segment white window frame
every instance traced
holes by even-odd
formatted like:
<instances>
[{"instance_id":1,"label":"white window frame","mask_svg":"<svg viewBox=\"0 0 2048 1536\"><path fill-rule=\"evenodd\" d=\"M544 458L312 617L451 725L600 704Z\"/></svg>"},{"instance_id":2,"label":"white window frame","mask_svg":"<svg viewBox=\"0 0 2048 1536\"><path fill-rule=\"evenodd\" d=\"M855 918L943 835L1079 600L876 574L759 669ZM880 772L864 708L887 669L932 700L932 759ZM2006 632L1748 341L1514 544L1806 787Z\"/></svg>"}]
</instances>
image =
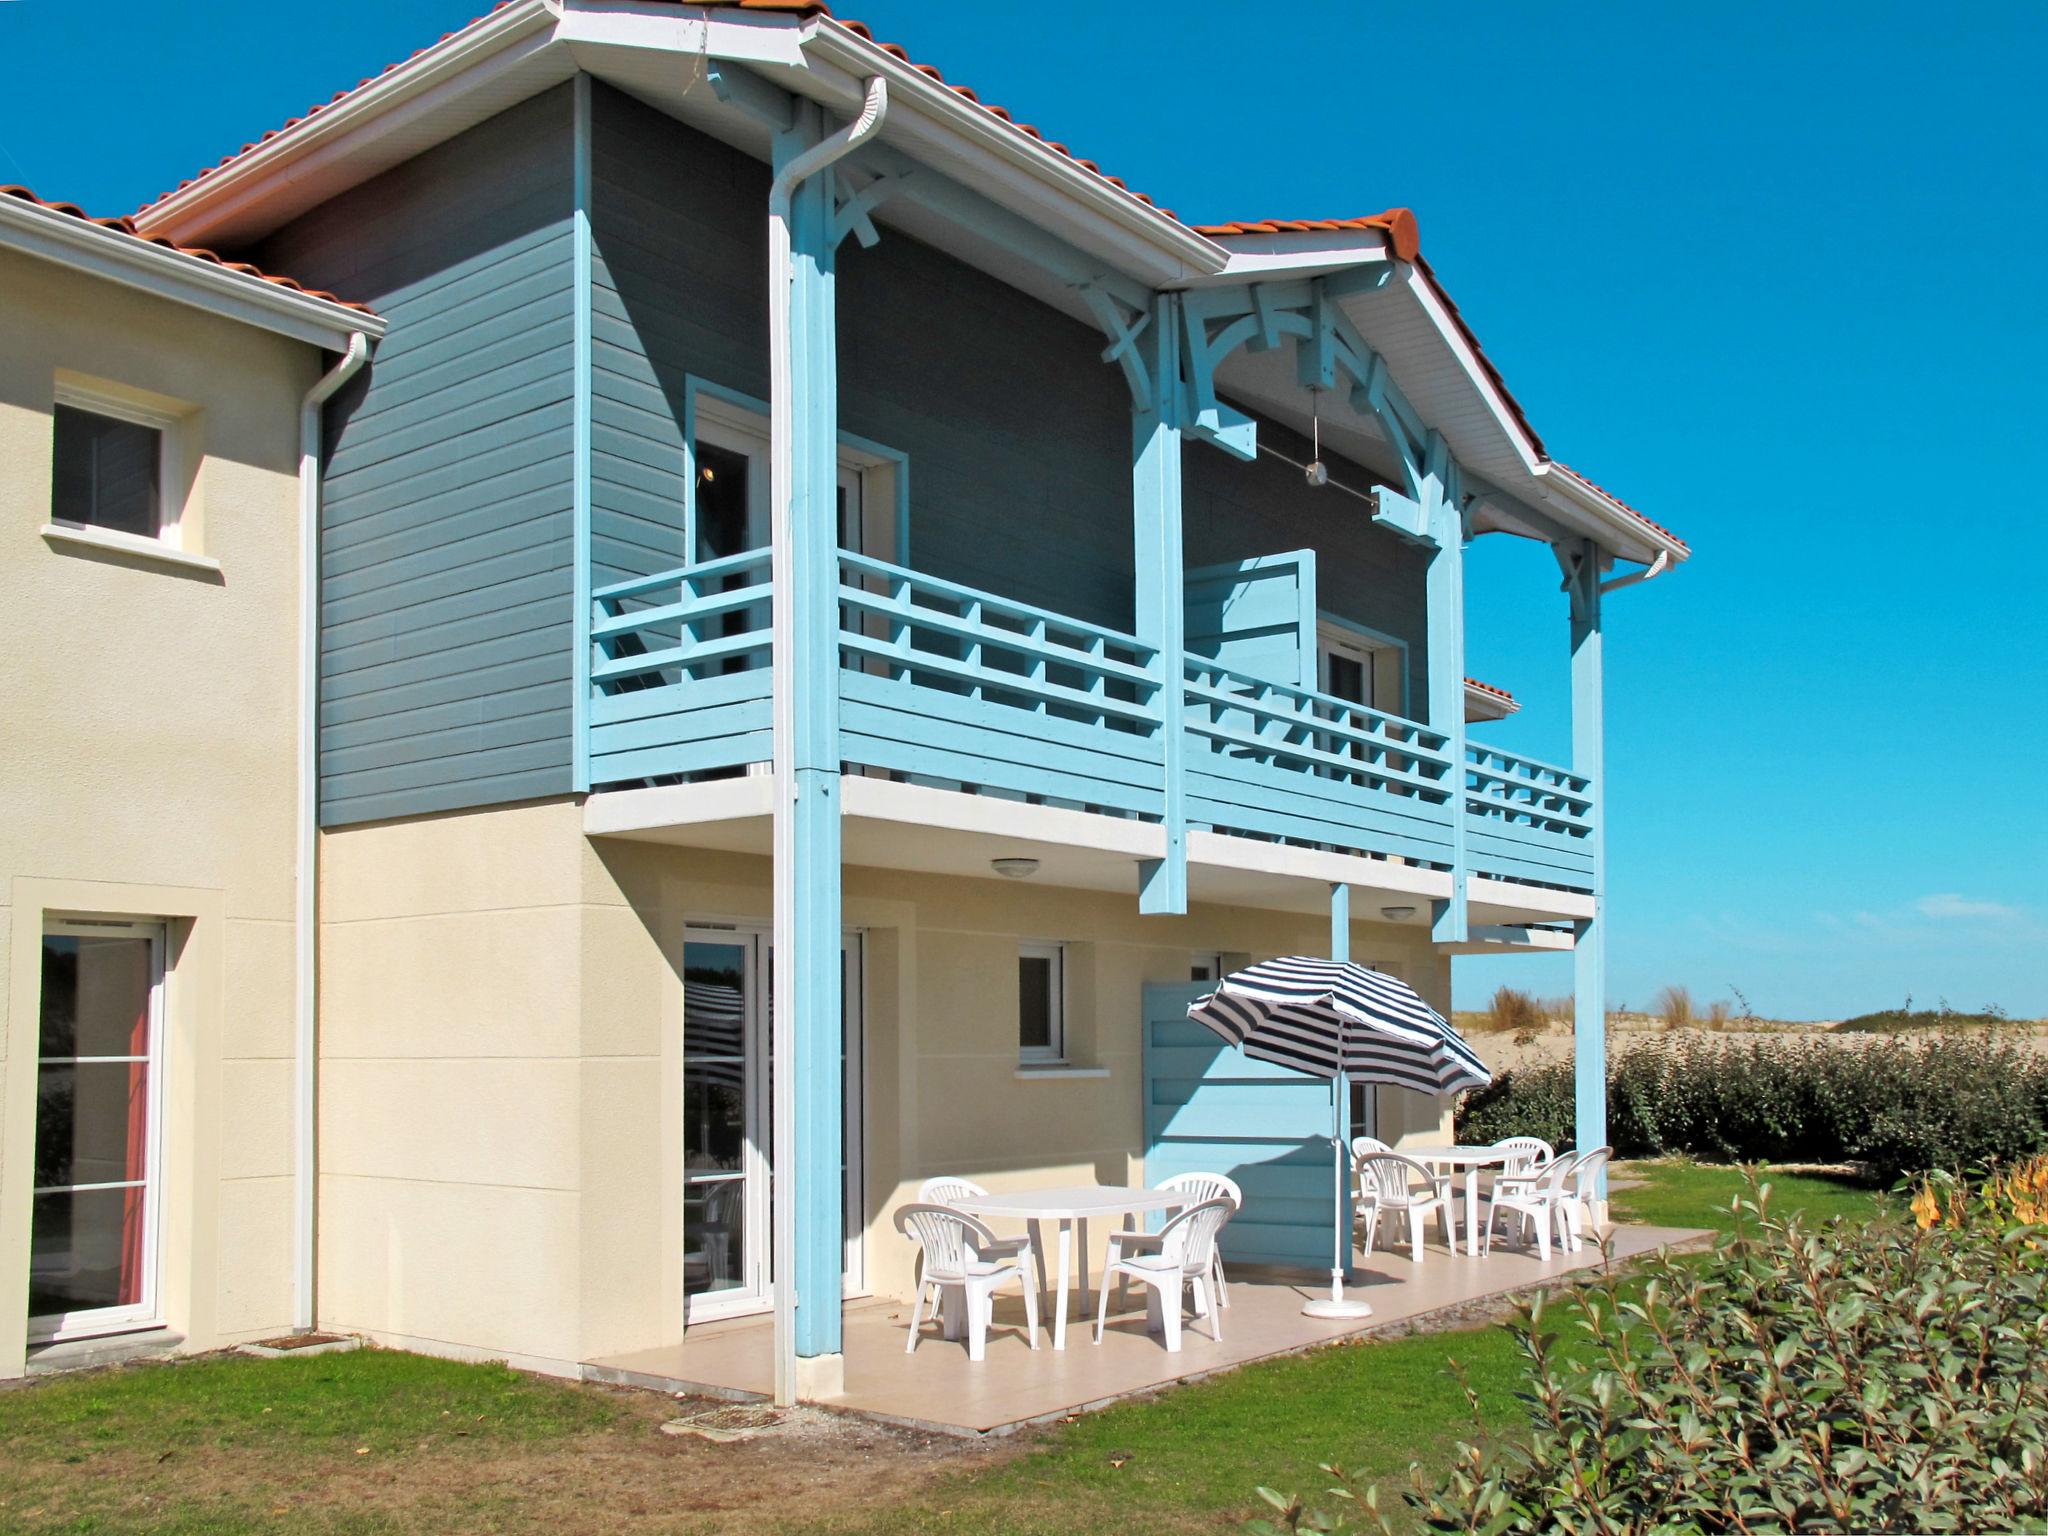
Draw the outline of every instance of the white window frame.
<instances>
[{"instance_id":1,"label":"white window frame","mask_svg":"<svg viewBox=\"0 0 2048 1536\"><path fill-rule=\"evenodd\" d=\"M1047 1044L1042 1046L1025 1046L1022 1041L1022 993L1020 976L1018 993L1019 1011L1018 1055L1020 1063L1038 1066L1067 1064L1066 1047L1066 946L1062 943L1043 941L1022 941L1018 947L1018 959L1046 959L1050 965Z\"/></svg>"},{"instance_id":2,"label":"white window frame","mask_svg":"<svg viewBox=\"0 0 2048 1536\"><path fill-rule=\"evenodd\" d=\"M684 942L743 948L750 982L743 1025L745 1148L738 1177L747 1181L742 1214L748 1280L731 1289L684 1295L682 1324L685 1331L703 1323L762 1314L772 1308L771 1161L762 1149L768 1138L772 1107L769 1101L770 1018L768 992L772 961L772 930L753 919L693 918L685 925ZM866 1210L865 1095L869 1075L865 982L865 929L847 928L842 935L842 972L849 1047L843 1069L843 1115L847 1141L843 1207L850 1213L843 1232L842 1300L870 1295L866 1263ZM684 1136L679 1174L684 1194L692 1181Z\"/></svg>"},{"instance_id":3,"label":"white window frame","mask_svg":"<svg viewBox=\"0 0 2048 1536\"><path fill-rule=\"evenodd\" d=\"M178 492L183 459L180 431L186 417L173 409L148 405L114 388L68 374L59 376L54 383L53 404L152 429L158 433L157 533L152 536L137 535L57 516L53 504L49 525L60 530L85 532L96 540L140 545L147 549L185 550L185 509ZM55 418L52 414L51 429L54 443Z\"/></svg>"},{"instance_id":4,"label":"white window frame","mask_svg":"<svg viewBox=\"0 0 2048 1536\"><path fill-rule=\"evenodd\" d=\"M50 918L43 925L44 936L146 938L151 946L145 1137L143 1227L143 1272L140 1298L135 1304L29 1316L29 1342L41 1344L161 1327L160 1299L162 1186L163 1174L167 924L157 919ZM133 1057L44 1058L40 1050L40 977L38 983L38 1044L33 1066L38 1076L44 1062L133 1062ZM131 1188L132 1180L90 1185L35 1186L32 1194L62 1193L84 1188Z\"/></svg>"},{"instance_id":5,"label":"white window frame","mask_svg":"<svg viewBox=\"0 0 2048 1536\"><path fill-rule=\"evenodd\" d=\"M1227 973L1221 952L1205 952L1193 952L1190 957L1190 970L1189 981L1194 982L1220 982ZM1195 976L1194 971L1206 968L1210 974L1205 977Z\"/></svg>"},{"instance_id":6,"label":"white window frame","mask_svg":"<svg viewBox=\"0 0 2048 1536\"><path fill-rule=\"evenodd\" d=\"M771 422L767 403L693 376L686 380L686 511L691 560L696 559L696 443L701 440L749 458L748 548L765 548L770 542L770 480ZM856 504L859 538L855 552L891 564L903 564L907 549L908 456L881 444L841 431L838 452L839 481Z\"/></svg>"},{"instance_id":7,"label":"white window frame","mask_svg":"<svg viewBox=\"0 0 2048 1536\"><path fill-rule=\"evenodd\" d=\"M1330 684L1330 658L1335 653L1363 662L1373 700L1358 707L1404 718L1408 716L1406 693L1406 644L1394 638L1344 620L1322 617L1317 623L1317 689L1324 694L1335 696Z\"/></svg>"}]
</instances>

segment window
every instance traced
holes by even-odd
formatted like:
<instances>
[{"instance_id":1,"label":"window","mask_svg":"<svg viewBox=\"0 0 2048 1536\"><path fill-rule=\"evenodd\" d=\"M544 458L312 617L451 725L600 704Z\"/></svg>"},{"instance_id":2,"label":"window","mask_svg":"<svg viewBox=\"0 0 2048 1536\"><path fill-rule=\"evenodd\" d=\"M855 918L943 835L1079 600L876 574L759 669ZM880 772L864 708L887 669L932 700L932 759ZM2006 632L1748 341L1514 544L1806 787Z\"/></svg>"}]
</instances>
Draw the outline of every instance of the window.
<instances>
[{"instance_id":1,"label":"window","mask_svg":"<svg viewBox=\"0 0 2048 1536\"><path fill-rule=\"evenodd\" d=\"M1028 943L1019 946L1019 1056L1024 1062L1060 1062L1064 1060L1064 947L1054 944Z\"/></svg>"},{"instance_id":2,"label":"window","mask_svg":"<svg viewBox=\"0 0 2048 1536\"><path fill-rule=\"evenodd\" d=\"M770 420L765 406L693 378L690 385L693 472L692 483L695 559L706 560L766 547L770 541ZM889 562L900 560L899 530L908 463L899 453L841 434L838 460L838 539L843 548Z\"/></svg>"},{"instance_id":3,"label":"window","mask_svg":"<svg viewBox=\"0 0 2048 1536\"><path fill-rule=\"evenodd\" d=\"M1349 626L1325 621L1318 629L1318 687L1321 692L1366 708L1397 715L1403 713L1402 650L1398 644Z\"/></svg>"},{"instance_id":4,"label":"window","mask_svg":"<svg viewBox=\"0 0 2048 1536\"><path fill-rule=\"evenodd\" d=\"M60 403L55 406L52 520L154 539L163 535L163 434L159 428Z\"/></svg>"},{"instance_id":5,"label":"window","mask_svg":"<svg viewBox=\"0 0 2048 1536\"><path fill-rule=\"evenodd\" d=\"M1191 956L1189 981L1213 983L1220 981L1225 974L1221 953L1203 952Z\"/></svg>"},{"instance_id":6,"label":"window","mask_svg":"<svg viewBox=\"0 0 2048 1536\"><path fill-rule=\"evenodd\" d=\"M33 1167L29 1301L31 1336L41 1339L64 1338L148 1325L155 1320L163 1011L164 928L157 924L83 920L51 923L43 936Z\"/></svg>"}]
</instances>

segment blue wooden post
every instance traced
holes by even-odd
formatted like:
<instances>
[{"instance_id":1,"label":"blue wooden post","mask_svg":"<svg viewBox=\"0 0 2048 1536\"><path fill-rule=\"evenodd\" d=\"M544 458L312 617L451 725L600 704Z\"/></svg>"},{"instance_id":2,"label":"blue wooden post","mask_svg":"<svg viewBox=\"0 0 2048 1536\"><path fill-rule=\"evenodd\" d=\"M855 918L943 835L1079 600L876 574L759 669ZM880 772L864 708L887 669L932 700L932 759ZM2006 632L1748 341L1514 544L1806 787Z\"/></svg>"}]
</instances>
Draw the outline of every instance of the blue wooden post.
<instances>
[{"instance_id":1,"label":"blue wooden post","mask_svg":"<svg viewBox=\"0 0 2048 1536\"><path fill-rule=\"evenodd\" d=\"M788 348L773 359L774 427L773 463L777 481L773 495L775 768L774 1076L779 1097L772 1168L779 1191L773 1259L778 1277L778 1333L793 1338L793 1360L777 1349L779 1399L833 1390L829 1370L806 1370L802 1362L841 1355L842 1223L842 944L839 785L836 342L831 177L818 173L796 186L788 220L787 293L771 294L771 349ZM774 136L776 171L824 136L820 109L805 103L790 129Z\"/></svg>"},{"instance_id":2,"label":"blue wooden post","mask_svg":"<svg viewBox=\"0 0 2048 1536\"><path fill-rule=\"evenodd\" d=\"M1587 779L1593 917L1577 923L1574 953L1575 1139L1581 1151L1604 1145L1607 1139L1605 1008L1605 905L1603 653L1599 549L1587 540L1566 563L1570 609L1573 771ZM1604 1176L1598 1194L1605 1199Z\"/></svg>"},{"instance_id":3,"label":"blue wooden post","mask_svg":"<svg viewBox=\"0 0 2048 1536\"><path fill-rule=\"evenodd\" d=\"M592 496L593 304L594 245L591 215L592 193L591 75L579 72L573 82L572 180L573 192L573 355L572 452L574 564L572 582L574 664L572 670L572 789L581 794L590 790L589 730L592 654Z\"/></svg>"},{"instance_id":4,"label":"blue wooden post","mask_svg":"<svg viewBox=\"0 0 2048 1536\"><path fill-rule=\"evenodd\" d=\"M1347 1075L1340 1069L1332 1080L1334 1137L1335 1208L1336 1214L1335 1267L1344 1282L1349 1283L1351 1271L1349 1233L1351 1206L1351 1171L1349 1151L1349 1109L1350 1091ZM1331 884L1331 922L1330 959L1337 962L1350 961L1351 886L1341 882Z\"/></svg>"},{"instance_id":5,"label":"blue wooden post","mask_svg":"<svg viewBox=\"0 0 2048 1536\"><path fill-rule=\"evenodd\" d=\"M1465 648L1463 549L1463 514L1450 485L1452 470L1443 440L1433 429L1429 434L1422 482L1422 523L1433 546L1426 575L1428 691L1428 724L1445 736L1449 770L1452 886L1448 899L1433 904L1433 939L1439 943L1464 943L1469 937L1468 898L1468 818L1466 805Z\"/></svg>"},{"instance_id":6,"label":"blue wooden post","mask_svg":"<svg viewBox=\"0 0 2048 1536\"><path fill-rule=\"evenodd\" d=\"M1185 741L1184 592L1182 540L1182 445L1183 405L1179 342L1181 323L1179 296L1163 293L1154 297L1150 326L1140 341L1151 383L1149 404L1133 412L1133 510L1136 581L1134 631L1139 639L1157 648L1161 685L1155 699L1163 722L1165 855L1140 866L1139 907L1143 913L1184 913L1187 908L1186 835L1184 768Z\"/></svg>"}]
</instances>

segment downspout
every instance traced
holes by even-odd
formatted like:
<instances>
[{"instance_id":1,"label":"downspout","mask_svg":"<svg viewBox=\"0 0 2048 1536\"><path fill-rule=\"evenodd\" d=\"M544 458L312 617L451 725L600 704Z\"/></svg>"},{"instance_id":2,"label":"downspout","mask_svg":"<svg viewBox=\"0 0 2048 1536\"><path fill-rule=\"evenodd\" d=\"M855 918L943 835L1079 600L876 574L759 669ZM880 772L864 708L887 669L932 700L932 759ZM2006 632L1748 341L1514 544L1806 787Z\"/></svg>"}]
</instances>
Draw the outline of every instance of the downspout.
<instances>
[{"instance_id":1,"label":"downspout","mask_svg":"<svg viewBox=\"0 0 2048 1536\"><path fill-rule=\"evenodd\" d=\"M1603 594L1652 580L1664 572L1670 564L1670 551L1660 550L1653 561L1645 568L1602 582L1599 589Z\"/></svg>"},{"instance_id":2,"label":"downspout","mask_svg":"<svg viewBox=\"0 0 2048 1536\"><path fill-rule=\"evenodd\" d=\"M301 549L299 607L298 763L294 931L294 1329L306 1333L315 1326L317 1041L316 953L317 949L317 809L318 803L317 724L319 641L319 520L323 406L369 359L369 339L364 332L353 332L343 356L303 397L300 418L299 504Z\"/></svg>"},{"instance_id":3,"label":"downspout","mask_svg":"<svg viewBox=\"0 0 2048 1536\"><path fill-rule=\"evenodd\" d=\"M790 337L794 252L790 218L798 184L844 157L879 130L889 108L886 82L878 76L867 80L862 110L853 122L795 156L774 177L769 198L772 545L775 811L773 871L775 932L785 941L777 946L777 971L792 965L790 928L796 902L791 811L797 787L792 657L796 628L790 604L793 585L790 567L794 497L794 426L791 413L794 367ZM796 1200L793 1176L772 1179L774 1393L776 1404L793 1404L796 1393L794 1259ZM773 1073L771 1136L785 1158L796 1143L795 1024L790 974L779 976L771 1019L771 1061L781 1068Z\"/></svg>"}]
</instances>

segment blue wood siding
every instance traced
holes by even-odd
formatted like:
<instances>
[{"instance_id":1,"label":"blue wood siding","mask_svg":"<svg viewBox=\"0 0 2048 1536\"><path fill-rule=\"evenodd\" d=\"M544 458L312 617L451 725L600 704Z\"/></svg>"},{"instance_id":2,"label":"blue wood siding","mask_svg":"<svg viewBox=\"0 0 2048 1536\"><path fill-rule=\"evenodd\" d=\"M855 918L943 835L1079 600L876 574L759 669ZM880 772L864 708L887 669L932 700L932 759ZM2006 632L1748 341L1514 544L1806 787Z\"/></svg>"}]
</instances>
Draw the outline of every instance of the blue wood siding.
<instances>
[{"instance_id":1,"label":"blue wood siding","mask_svg":"<svg viewBox=\"0 0 2048 1536\"><path fill-rule=\"evenodd\" d=\"M1143 989L1144 1183L1154 1188L1168 1177L1195 1172L1223 1173L1239 1185L1245 1204L1223 1231L1220 1245L1227 1260L1328 1270L1334 1248L1332 1225L1336 1209L1330 1132L1333 1124L1330 1083L1246 1057L1185 1015L1189 1005L1212 988L1206 984L1149 984Z\"/></svg>"},{"instance_id":2,"label":"blue wood siding","mask_svg":"<svg viewBox=\"0 0 2048 1536\"><path fill-rule=\"evenodd\" d=\"M765 218L769 180L766 166L688 129L600 82L592 82L593 367L591 508L595 588L672 568L690 557L683 544L685 379L691 372L763 399L768 395Z\"/></svg>"},{"instance_id":3,"label":"blue wood siding","mask_svg":"<svg viewBox=\"0 0 2048 1536\"><path fill-rule=\"evenodd\" d=\"M1305 548L1315 549L1318 602L1325 611L1407 643L1408 671L1406 707L1396 702L1395 712L1422 719L1428 698L1425 587L1428 552L1371 521L1365 504L1337 490L1309 488L1298 468L1266 455L1249 464L1204 446L1188 450L1184 486L1185 554L1190 568ZM1310 443L1286 428L1261 419L1259 441L1300 462L1309 461ZM1334 479L1363 488L1384 479L1325 451Z\"/></svg>"},{"instance_id":4,"label":"blue wood siding","mask_svg":"<svg viewBox=\"0 0 2048 1536\"><path fill-rule=\"evenodd\" d=\"M545 93L325 204L272 236L254 255L265 265L370 303L390 325L370 368L330 406L322 527L321 822L326 826L565 793L571 788L573 259L571 98L567 85Z\"/></svg>"}]
</instances>

